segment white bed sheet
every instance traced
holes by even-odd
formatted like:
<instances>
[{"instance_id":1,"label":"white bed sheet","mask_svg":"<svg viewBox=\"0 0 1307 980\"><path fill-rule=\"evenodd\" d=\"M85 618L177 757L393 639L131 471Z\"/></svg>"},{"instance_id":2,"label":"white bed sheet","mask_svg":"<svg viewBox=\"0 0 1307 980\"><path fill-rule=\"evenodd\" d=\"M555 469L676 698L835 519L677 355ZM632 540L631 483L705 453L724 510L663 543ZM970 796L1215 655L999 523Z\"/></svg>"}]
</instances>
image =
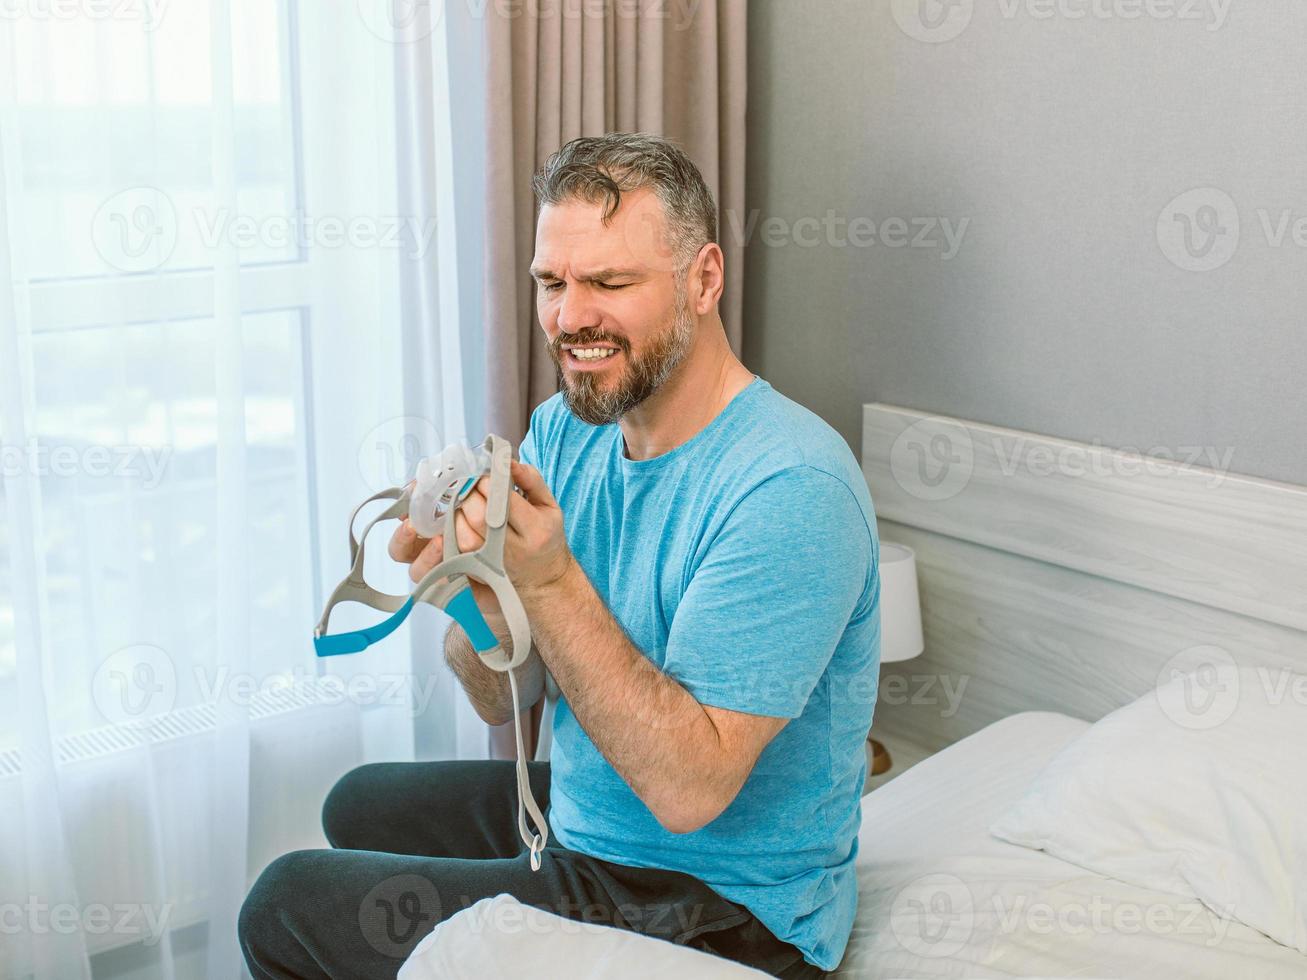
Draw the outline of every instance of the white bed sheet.
<instances>
[{"instance_id":1,"label":"white bed sheet","mask_svg":"<svg viewBox=\"0 0 1307 980\"><path fill-rule=\"evenodd\" d=\"M1254 977L1272 980L1307 977L1307 958L1243 925L1218 919L1193 900L1125 885L1037 851L1002 842L988 834L988 824L1020 797L1039 770L1060 748L1089 726L1086 722L1053 713L1031 711L1006 718L922 762L864 798L859 848L859 909L850 944L837 975L852 977L1053 977L1190 978L1196 980Z\"/></svg>"},{"instance_id":2,"label":"white bed sheet","mask_svg":"<svg viewBox=\"0 0 1307 980\"><path fill-rule=\"evenodd\" d=\"M1016 977L1137 978L1300 980L1307 976L1307 958L1242 925L1217 919L1191 899L1128 886L1049 856L993 838L986 828L1005 808L1018 799L1045 762L1089 724L1058 714L1032 711L1007 718L929 758L864 798L858 862L859 908L849 947L836 976L865 978ZM545 977L591 980L610 977L722 980L763 976L727 961L619 929L564 920L500 894L449 918L418 946L401 971L399 980L439 980L453 976L488 980Z\"/></svg>"}]
</instances>

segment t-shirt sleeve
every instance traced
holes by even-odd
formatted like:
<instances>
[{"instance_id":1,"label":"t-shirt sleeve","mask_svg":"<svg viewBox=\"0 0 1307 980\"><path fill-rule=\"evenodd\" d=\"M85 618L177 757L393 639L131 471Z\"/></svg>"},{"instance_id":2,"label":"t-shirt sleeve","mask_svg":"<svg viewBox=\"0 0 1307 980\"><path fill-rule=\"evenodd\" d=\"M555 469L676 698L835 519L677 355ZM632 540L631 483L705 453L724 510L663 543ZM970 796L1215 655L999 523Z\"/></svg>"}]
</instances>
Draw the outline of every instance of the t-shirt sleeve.
<instances>
[{"instance_id":1,"label":"t-shirt sleeve","mask_svg":"<svg viewBox=\"0 0 1307 980\"><path fill-rule=\"evenodd\" d=\"M531 413L527 431L518 448L518 460L537 469L541 469L540 461L541 457L539 450L540 442L545 437L546 422L545 418L547 401L537 406Z\"/></svg>"},{"instance_id":2,"label":"t-shirt sleeve","mask_svg":"<svg viewBox=\"0 0 1307 980\"><path fill-rule=\"evenodd\" d=\"M793 718L800 716L870 582L873 548L867 520L851 489L835 476L803 464L778 472L748 492L731 511L695 572L673 617L663 670L684 686L700 703L753 714Z\"/></svg>"},{"instance_id":3,"label":"t-shirt sleeve","mask_svg":"<svg viewBox=\"0 0 1307 980\"><path fill-rule=\"evenodd\" d=\"M535 446L534 432L536 416L533 412L530 426L518 448L518 461L539 469L538 458Z\"/></svg>"}]
</instances>

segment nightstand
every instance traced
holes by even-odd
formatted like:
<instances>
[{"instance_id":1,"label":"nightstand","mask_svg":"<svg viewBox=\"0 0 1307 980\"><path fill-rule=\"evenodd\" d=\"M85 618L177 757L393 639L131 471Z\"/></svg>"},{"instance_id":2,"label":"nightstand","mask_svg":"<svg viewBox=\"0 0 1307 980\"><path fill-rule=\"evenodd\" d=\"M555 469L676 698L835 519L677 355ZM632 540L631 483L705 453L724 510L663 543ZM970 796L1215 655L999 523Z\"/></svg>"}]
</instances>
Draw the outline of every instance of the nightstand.
<instances>
[{"instance_id":1,"label":"nightstand","mask_svg":"<svg viewBox=\"0 0 1307 980\"><path fill-rule=\"evenodd\" d=\"M909 547L881 540L879 566L880 588L881 636L880 664L897 663L915 658L924 652L924 636L916 568L915 552ZM873 729L867 740L868 778L863 794L884 783L931 753L927 750ZM872 775L878 765L887 770L876 776Z\"/></svg>"},{"instance_id":2,"label":"nightstand","mask_svg":"<svg viewBox=\"0 0 1307 980\"><path fill-rule=\"evenodd\" d=\"M863 795L883 785L924 759L933 754L932 750L891 733L874 731L875 740L881 743L891 757L891 766L888 771L878 776L871 776L872 768L872 748L870 735L865 745L868 762L868 777L863 790Z\"/></svg>"}]
</instances>

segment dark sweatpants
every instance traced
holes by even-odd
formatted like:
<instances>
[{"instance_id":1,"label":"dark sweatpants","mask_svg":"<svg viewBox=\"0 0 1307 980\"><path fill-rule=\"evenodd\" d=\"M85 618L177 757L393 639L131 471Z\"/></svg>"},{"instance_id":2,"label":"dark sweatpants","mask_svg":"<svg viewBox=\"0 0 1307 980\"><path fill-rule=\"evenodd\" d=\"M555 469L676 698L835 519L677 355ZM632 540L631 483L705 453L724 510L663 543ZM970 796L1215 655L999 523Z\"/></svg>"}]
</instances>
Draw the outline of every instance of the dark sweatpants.
<instances>
[{"instance_id":1,"label":"dark sweatpants","mask_svg":"<svg viewBox=\"0 0 1307 980\"><path fill-rule=\"evenodd\" d=\"M507 761L370 764L351 771L336 784L323 806L323 827L332 850L301 850L279 857L262 873L241 909L238 936L255 980L328 977L337 980L393 978L407 955L436 924L481 899L507 892L522 902L573 919L620 927L736 960L776 976L796 979L827 975L805 962L796 947L777 939L746 908L726 900L693 876L673 871L631 868L556 846L552 833L539 871L533 871L517 828L514 762ZM549 763L528 763L532 792L548 816Z\"/></svg>"}]
</instances>

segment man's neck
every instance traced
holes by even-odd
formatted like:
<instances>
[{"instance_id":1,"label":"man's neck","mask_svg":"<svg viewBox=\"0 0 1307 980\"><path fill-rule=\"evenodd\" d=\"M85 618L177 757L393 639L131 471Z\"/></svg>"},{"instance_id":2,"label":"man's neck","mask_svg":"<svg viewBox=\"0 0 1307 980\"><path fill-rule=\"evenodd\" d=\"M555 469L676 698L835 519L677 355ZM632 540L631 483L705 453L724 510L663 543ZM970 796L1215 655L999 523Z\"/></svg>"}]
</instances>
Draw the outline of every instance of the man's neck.
<instances>
[{"instance_id":1,"label":"man's neck","mask_svg":"<svg viewBox=\"0 0 1307 980\"><path fill-rule=\"evenodd\" d=\"M723 331L708 331L708 338L699 338L687 357L668 380L652 395L619 421L628 459L645 460L661 455L686 442L708 425L755 378L730 350Z\"/></svg>"}]
</instances>

